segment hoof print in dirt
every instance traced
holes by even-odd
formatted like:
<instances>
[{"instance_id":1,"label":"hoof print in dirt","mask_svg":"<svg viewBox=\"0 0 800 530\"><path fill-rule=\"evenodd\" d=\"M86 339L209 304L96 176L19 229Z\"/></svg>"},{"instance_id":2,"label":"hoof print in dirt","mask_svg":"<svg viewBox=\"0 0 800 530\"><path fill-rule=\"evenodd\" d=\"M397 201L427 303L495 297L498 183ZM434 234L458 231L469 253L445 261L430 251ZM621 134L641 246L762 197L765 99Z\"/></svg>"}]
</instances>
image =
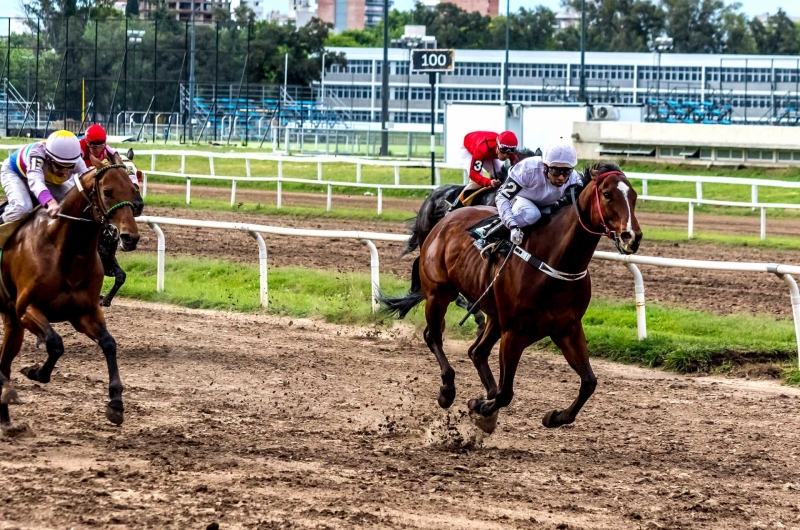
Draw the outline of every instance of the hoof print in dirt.
<instances>
[{"instance_id":1,"label":"hoof print in dirt","mask_svg":"<svg viewBox=\"0 0 800 530\"><path fill-rule=\"evenodd\" d=\"M18 438L35 437L36 435L32 429L26 424L20 424L14 425L8 424L0 425L0 435L9 438Z\"/></svg>"}]
</instances>

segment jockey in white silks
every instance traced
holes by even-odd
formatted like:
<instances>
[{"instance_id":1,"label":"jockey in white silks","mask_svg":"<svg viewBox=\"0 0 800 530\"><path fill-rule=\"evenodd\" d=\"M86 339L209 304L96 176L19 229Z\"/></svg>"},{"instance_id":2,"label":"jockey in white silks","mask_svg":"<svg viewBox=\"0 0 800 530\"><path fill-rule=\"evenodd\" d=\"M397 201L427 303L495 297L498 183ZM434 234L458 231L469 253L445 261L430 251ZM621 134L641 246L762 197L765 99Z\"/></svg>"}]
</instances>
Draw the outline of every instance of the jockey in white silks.
<instances>
[{"instance_id":1,"label":"jockey in white silks","mask_svg":"<svg viewBox=\"0 0 800 530\"><path fill-rule=\"evenodd\" d=\"M510 230L510 241L519 246L523 240L522 228L532 225L540 219L543 213L549 213L550 207L561 199L570 185L581 184L581 177L574 169L578 161L576 151L571 143L561 140L547 147L542 157L532 157L524 159L511 168L509 175L497 194L496 203L502 223Z\"/></svg>"},{"instance_id":2,"label":"jockey in white silks","mask_svg":"<svg viewBox=\"0 0 800 530\"><path fill-rule=\"evenodd\" d=\"M2 221L6 223L23 219L33 208L32 194L47 211L48 216L55 219L59 210L59 203L74 185L73 176L79 176L87 171L87 167L81 157L81 149L77 137L69 131L62 130L51 133L47 140L25 145L4 161L0 169L0 178L8 203L2 215Z\"/></svg>"}]
</instances>

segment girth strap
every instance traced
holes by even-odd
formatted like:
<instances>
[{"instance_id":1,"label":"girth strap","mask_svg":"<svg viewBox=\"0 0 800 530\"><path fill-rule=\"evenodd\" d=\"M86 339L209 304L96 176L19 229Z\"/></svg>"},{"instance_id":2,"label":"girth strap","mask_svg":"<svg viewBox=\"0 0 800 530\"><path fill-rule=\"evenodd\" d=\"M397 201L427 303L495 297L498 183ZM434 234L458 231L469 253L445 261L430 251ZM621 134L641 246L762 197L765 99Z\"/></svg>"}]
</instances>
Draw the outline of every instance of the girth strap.
<instances>
[{"instance_id":1,"label":"girth strap","mask_svg":"<svg viewBox=\"0 0 800 530\"><path fill-rule=\"evenodd\" d=\"M513 253L525 261L534 268L555 279L566 281L577 281L586 277L588 273L588 269L579 273L567 273L556 270L547 264L535 257L518 246L514 246Z\"/></svg>"}]
</instances>

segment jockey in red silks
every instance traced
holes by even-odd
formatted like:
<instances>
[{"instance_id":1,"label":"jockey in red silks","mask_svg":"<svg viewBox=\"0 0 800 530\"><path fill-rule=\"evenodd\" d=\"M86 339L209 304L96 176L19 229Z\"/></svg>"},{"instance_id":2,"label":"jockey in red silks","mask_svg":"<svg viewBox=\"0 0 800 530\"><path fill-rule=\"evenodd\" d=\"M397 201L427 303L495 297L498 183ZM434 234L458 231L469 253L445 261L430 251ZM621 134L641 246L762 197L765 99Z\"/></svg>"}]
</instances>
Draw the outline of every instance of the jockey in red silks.
<instances>
[{"instance_id":1,"label":"jockey in red silks","mask_svg":"<svg viewBox=\"0 0 800 530\"><path fill-rule=\"evenodd\" d=\"M464 205L462 201L472 191L487 187L498 187L501 183L499 174L504 162L508 159L512 166L518 161L516 153L518 142L516 135L510 131L505 131L499 134L486 131L477 131L465 135L463 146L460 151L460 161L463 168L469 172L470 180L458 200L452 205L448 213ZM488 178L483 175L483 170L489 174Z\"/></svg>"},{"instance_id":2,"label":"jockey in red silks","mask_svg":"<svg viewBox=\"0 0 800 530\"><path fill-rule=\"evenodd\" d=\"M107 137L106 132L102 126L98 124L92 124L86 131L84 137L80 140L81 156L88 167L92 167L89 159L90 155L102 162L112 163L113 157L116 153L115 149L106 144ZM139 180L137 174L128 171L129 178L136 188L139 189Z\"/></svg>"}]
</instances>

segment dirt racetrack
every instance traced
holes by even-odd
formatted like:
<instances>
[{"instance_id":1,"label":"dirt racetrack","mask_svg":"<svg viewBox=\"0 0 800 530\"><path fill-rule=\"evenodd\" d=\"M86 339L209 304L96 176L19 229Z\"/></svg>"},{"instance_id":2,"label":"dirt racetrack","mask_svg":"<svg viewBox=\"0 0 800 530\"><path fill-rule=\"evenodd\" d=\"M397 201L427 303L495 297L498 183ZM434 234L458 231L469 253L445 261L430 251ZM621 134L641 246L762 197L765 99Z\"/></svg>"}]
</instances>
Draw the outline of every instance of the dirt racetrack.
<instances>
[{"instance_id":1,"label":"dirt racetrack","mask_svg":"<svg viewBox=\"0 0 800 530\"><path fill-rule=\"evenodd\" d=\"M768 274L701 271L641 266L648 301L672 304L724 314L743 312L754 314L769 314L779 318L791 318L791 306L788 290L778 278ZM307 237L294 238L264 234L269 253L269 266L301 265L309 267L349 271L368 272L369 256L367 249L355 240L333 240ZM655 216L642 221L644 237L639 254L702 260L771 262L800 265L800 251L730 246L697 242L676 244L647 240L647 227L675 221L674 216ZM184 254L255 263L258 257L256 244L247 234L237 232L164 226L168 255ZM307 228L357 230L397 233L407 233L406 227L400 222L326 219L314 220L290 217L147 207L146 215L224 220ZM595 260L590 268L594 293L605 297L633 301L633 279L623 265ZM391 272L403 277L409 277L413 256L398 257L405 244L376 242L380 255L382 272ZM140 250L155 252L156 242L153 231L143 228ZM598 249L614 251L613 246L603 238ZM795 234L800 233L800 222L783 221L788 227L795 226ZM724 219L729 223L738 218Z\"/></svg>"},{"instance_id":2,"label":"dirt racetrack","mask_svg":"<svg viewBox=\"0 0 800 530\"><path fill-rule=\"evenodd\" d=\"M687 377L594 361L599 388L573 426L550 431L540 425L544 412L565 406L577 395L578 379L560 356L528 350L519 368L514 403L501 414L498 431L481 442L463 413L466 400L481 393L477 376L466 356L466 342L445 342L457 372L458 397L451 413L437 408L438 368L418 336L402 327L386 332L265 316L187 310L121 300L108 310L109 328L118 340L126 410L125 425L115 428L103 418L107 379L103 356L94 344L59 325L67 348L49 385L34 384L18 375L18 369L44 357L28 336L13 375L23 404L11 409L16 422L29 424L35 437L0 438L0 529L101 528L204 528L216 522L222 530L245 528L542 528L554 529L623 528L800 528L800 481L796 472L800 450L800 391L766 382Z\"/></svg>"}]
</instances>

